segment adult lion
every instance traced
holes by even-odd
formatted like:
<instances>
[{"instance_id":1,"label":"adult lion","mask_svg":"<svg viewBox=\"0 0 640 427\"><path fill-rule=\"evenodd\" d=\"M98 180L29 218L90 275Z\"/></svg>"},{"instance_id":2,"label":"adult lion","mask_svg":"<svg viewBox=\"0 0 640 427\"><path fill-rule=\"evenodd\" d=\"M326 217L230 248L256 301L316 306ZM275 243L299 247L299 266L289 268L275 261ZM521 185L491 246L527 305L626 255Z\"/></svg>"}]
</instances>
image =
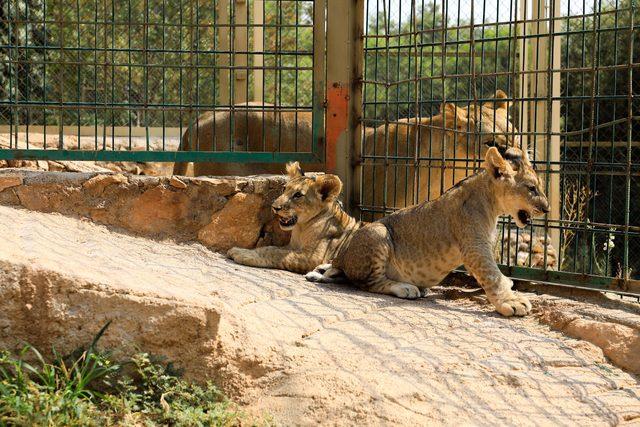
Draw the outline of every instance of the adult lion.
<instances>
[{"instance_id":1,"label":"adult lion","mask_svg":"<svg viewBox=\"0 0 640 427\"><path fill-rule=\"evenodd\" d=\"M400 208L436 198L459 181L480 167L480 163L490 146L520 146L520 141L515 128L509 119L507 95L499 89L496 94L496 101L461 108L451 103L443 104L440 114L426 118L409 118L382 125L369 132L362 145L363 154L361 196L362 206L375 212L387 213L394 208Z\"/></svg>"},{"instance_id":2,"label":"adult lion","mask_svg":"<svg viewBox=\"0 0 640 427\"><path fill-rule=\"evenodd\" d=\"M407 118L373 128L365 128L362 147L358 144L356 158L363 152L361 196L362 205L381 212L435 198L466 176L479 164L489 145L518 145L517 132L508 119L507 95L498 89L495 101L461 108L449 103L442 106L440 114L427 118ZM256 151L307 152L311 150L312 132L312 113L281 110L272 105L253 102L234 107L233 111L221 110L202 114L183 134L180 150L223 151ZM268 163L241 163L195 162L193 175L249 175L265 173L280 174L280 165ZM188 163L182 162L174 164L174 175L186 175ZM323 170L323 164L303 164L304 169Z\"/></svg>"},{"instance_id":3,"label":"adult lion","mask_svg":"<svg viewBox=\"0 0 640 427\"><path fill-rule=\"evenodd\" d=\"M202 114L184 131L179 150L184 151L203 151L294 152L310 152L312 140L312 113L308 111L289 111L277 108L273 104L250 102L236 106L231 110L219 110ZM194 162L193 171L194 176L210 175L219 176L231 175L242 176L260 174L281 174L281 163ZM173 175L186 175L189 162L176 162L173 171ZM315 170L324 170L323 164L307 164L302 166Z\"/></svg>"}]
</instances>

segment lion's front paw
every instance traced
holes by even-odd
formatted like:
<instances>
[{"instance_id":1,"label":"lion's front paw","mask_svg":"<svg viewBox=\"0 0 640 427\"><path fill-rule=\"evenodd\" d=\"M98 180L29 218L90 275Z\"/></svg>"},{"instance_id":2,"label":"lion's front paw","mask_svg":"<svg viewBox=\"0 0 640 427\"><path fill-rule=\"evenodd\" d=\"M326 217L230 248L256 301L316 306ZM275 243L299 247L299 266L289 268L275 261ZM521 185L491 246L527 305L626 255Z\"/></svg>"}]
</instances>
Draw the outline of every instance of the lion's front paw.
<instances>
[{"instance_id":1,"label":"lion's front paw","mask_svg":"<svg viewBox=\"0 0 640 427\"><path fill-rule=\"evenodd\" d=\"M419 288L411 284L407 283L400 283L394 284L391 288L391 293L397 297L405 299L416 299L421 296L421 292Z\"/></svg>"},{"instance_id":2,"label":"lion's front paw","mask_svg":"<svg viewBox=\"0 0 640 427\"><path fill-rule=\"evenodd\" d=\"M231 259L235 259L236 256L240 256L239 255L242 251L246 251L246 249L239 248L237 247L233 247L227 251L227 257Z\"/></svg>"},{"instance_id":3,"label":"lion's front paw","mask_svg":"<svg viewBox=\"0 0 640 427\"><path fill-rule=\"evenodd\" d=\"M524 316L530 313L532 307L530 301L524 296L516 293L512 293L505 298L494 302L495 310L505 317L515 316Z\"/></svg>"},{"instance_id":4,"label":"lion's front paw","mask_svg":"<svg viewBox=\"0 0 640 427\"><path fill-rule=\"evenodd\" d=\"M227 256L232 259L237 263L247 265L255 265L256 258L253 250L234 247L227 252Z\"/></svg>"}]
</instances>

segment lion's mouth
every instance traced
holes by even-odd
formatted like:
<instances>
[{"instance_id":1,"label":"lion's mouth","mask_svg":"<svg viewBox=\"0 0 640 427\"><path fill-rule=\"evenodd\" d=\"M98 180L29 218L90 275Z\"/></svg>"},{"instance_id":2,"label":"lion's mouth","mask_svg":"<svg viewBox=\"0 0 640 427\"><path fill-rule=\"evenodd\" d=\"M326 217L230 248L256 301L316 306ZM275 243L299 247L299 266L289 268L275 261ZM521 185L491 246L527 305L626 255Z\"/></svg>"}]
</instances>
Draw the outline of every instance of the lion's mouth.
<instances>
[{"instance_id":1,"label":"lion's mouth","mask_svg":"<svg viewBox=\"0 0 640 427\"><path fill-rule=\"evenodd\" d=\"M280 227L284 229L293 227L297 222L297 216L293 216L288 218L280 217L279 219L279 223Z\"/></svg>"},{"instance_id":2,"label":"lion's mouth","mask_svg":"<svg viewBox=\"0 0 640 427\"><path fill-rule=\"evenodd\" d=\"M531 222L531 216L527 211L523 210L519 210L517 214L518 219L520 223L523 226L529 225Z\"/></svg>"}]
</instances>

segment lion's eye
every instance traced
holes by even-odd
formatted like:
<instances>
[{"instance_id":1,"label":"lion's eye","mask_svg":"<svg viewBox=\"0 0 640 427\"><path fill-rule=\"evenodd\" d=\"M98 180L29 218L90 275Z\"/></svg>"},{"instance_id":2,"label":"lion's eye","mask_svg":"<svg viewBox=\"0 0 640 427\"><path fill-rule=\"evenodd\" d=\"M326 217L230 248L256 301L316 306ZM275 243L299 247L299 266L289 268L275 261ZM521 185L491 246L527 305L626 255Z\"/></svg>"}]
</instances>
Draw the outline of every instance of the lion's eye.
<instances>
[{"instance_id":1,"label":"lion's eye","mask_svg":"<svg viewBox=\"0 0 640 427\"><path fill-rule=\"evenodd\" d=\"M298 199L302 197L304 195L300 192L296 192L293 196L294 199Z\"/></svg>"},{"instance_id":2,"label":"lion's eye","mask_svg":"<svg viewBox=\"0 0 640 427\"><path fill-rule=\"evenodd\" d=\"M528 190L533 194L537 194L537 190L536 186L528 186Z\"/></svg>"}]
</instances>

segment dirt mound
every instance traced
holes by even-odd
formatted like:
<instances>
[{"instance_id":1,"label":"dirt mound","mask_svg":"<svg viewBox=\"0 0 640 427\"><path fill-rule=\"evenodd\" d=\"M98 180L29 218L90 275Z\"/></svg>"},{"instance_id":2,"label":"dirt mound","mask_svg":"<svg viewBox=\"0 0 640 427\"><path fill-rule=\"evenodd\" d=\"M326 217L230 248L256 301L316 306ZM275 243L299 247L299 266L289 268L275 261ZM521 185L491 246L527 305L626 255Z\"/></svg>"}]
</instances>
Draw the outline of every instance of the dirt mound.
<instances>
[{"instance_id":1,"label":"dirt mound","mask_svg":"<svg viewBox=\"0 0 640 427\"><path fill-rule=\"evenodd\" d=\"M546 296L540 299L536 314L543 323L572 337L587 341L601 348L604 354L616 365L632 373L640 374L640 304L622 301L616 296L608 297L600 293L588 292L582 292L576 299L572 299L570 295L563 297ZM563 291L555 291L561 295Z\"/></svg>"},{"instance_id":2,"label":"dirt mound","mask_svg":"<svg viewBox=\"0 0 640 427\"><path fill-rule=\"evenodd\" d=\"M54 345L62 351L87 340L108 318L114 321L105 339L105 345L132 345L175 359L191 378L213 377L226 391L253 411L268 411L283 425L338 424L523 424L615 424L640 418L640 386L637 378L611 364L598 346L551 330L532 316L520 319L505 319L494 313L483 297L450 298L439 291L417 301L404 301L336 285L317 286L292 273L239 266L197 244L179 244L116 233L88 221L0 206L0 296L3 310L0 319L0 345L18 346L24 338L38 345ZM546 307L545 297L532 295L535 307L552 310L551 304L570 304L572 312L599 309L597 305L558 297ZM639 316L621 306L614 307L627 314L626 326L632 329Z\"/></svg>"}]
</instances>

